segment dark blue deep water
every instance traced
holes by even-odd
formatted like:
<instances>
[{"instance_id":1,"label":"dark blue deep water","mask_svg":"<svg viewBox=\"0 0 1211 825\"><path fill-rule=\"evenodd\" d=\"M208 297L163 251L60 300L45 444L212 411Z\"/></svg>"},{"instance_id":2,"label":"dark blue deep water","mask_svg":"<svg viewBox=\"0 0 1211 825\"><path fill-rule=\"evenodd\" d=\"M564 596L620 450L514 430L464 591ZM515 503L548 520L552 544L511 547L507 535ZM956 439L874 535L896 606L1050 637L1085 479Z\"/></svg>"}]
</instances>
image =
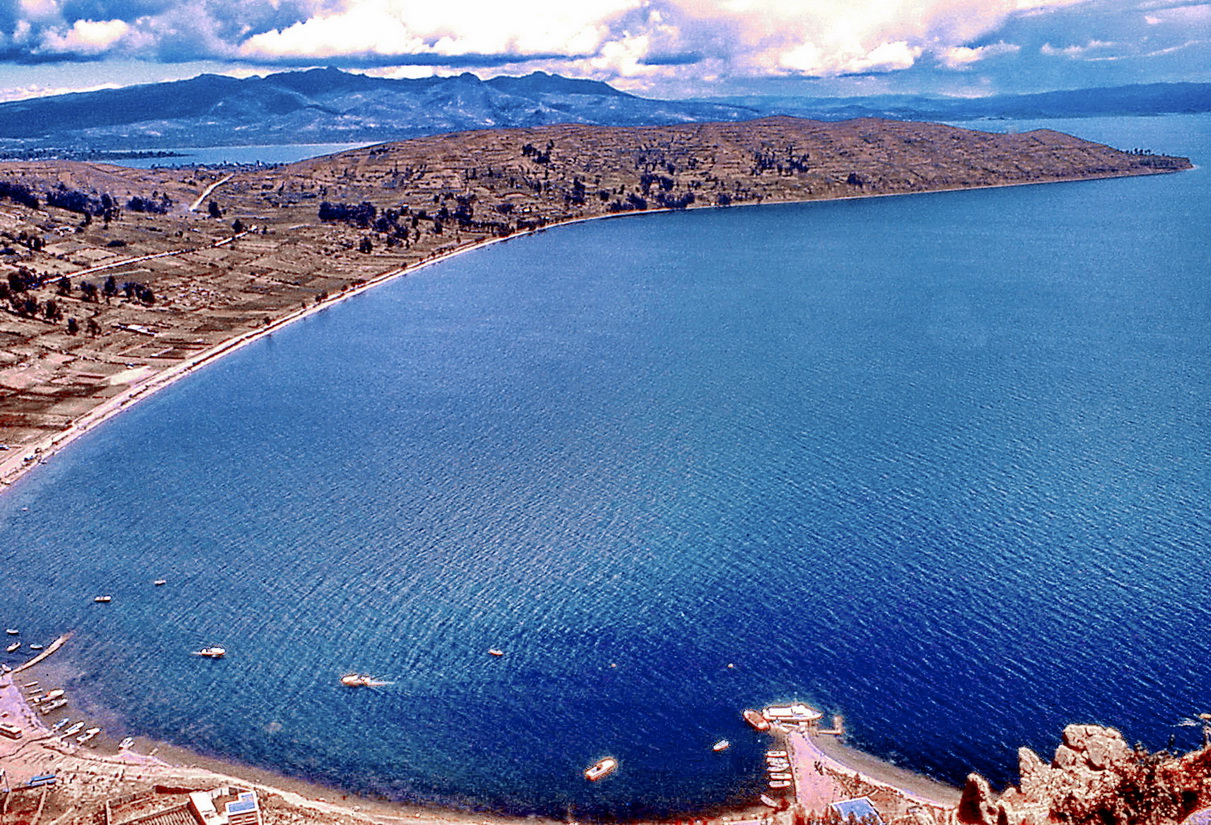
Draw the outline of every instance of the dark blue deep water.
<instances>
[{"instance_id":1,"label":"dark blue deep water","mask_svg":"<svg viewBox=\"0 0 1211 825\"><path fill-rule=\"evenodd\" d=\"M760 741L739 718L741 708L796 696L845 715L855 745L949 781L978 769L1000 784L1013 777L1020 744L1050 752L1067 722L1105 722L1152 747L1193 743L1182 717L1211 709L1211 260L1207 169L1177 175L867 200L646 216L567 227L463 256L330 309L200 371L85 437L0 498L0 622L30 636L77 633L60 658L74 693L106 718L110 733L135 732L357 791L415 802L558 816L652 816L751 799L760 782ZM1079 122L1113 144L1199 154L1208 146L1207 117ZM590 786L579 772L606 753L623 763L610 781ZM347 691L336 679L351 669L393 680L381 690ZM203 661L189 652L210 643L229 648L225 661ZM737 744L724 755L709 750L721 736Z\"/></svg>"}]
</instances>

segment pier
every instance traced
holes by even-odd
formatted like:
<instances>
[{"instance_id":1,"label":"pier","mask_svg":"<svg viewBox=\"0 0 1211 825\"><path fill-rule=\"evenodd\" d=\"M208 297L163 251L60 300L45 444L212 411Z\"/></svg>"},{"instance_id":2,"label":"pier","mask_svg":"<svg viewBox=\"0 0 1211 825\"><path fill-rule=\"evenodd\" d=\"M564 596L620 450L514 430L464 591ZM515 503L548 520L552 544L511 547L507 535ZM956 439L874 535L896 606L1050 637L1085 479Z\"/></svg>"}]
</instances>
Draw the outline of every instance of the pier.
<instances>
[{"instance_id":1,"label":"pier","mask_svg":"<svg viewBox=\"0 0 1211 825\"><path fill-rule=\"evenodd\" d=\"M47 658L61 648L71 636L70 632L62 635L53 641L47 648L32 659L14 668L11 672L12 676L16 674L33 667Z\"/></svg>"}]
</instances>

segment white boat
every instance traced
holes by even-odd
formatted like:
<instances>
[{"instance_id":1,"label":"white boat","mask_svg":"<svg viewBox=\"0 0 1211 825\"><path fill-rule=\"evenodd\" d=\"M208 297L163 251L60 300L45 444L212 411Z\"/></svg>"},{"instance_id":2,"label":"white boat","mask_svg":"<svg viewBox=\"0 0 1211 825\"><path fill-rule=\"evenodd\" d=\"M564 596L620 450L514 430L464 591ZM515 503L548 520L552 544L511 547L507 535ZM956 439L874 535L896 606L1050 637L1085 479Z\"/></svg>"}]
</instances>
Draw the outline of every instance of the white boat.
<instances>
[{"instance_id":1,"label":"white boat","mask_svg":"<svg viewBox=\"0 0 1211 825\"><path fill-rule=\"evenodd\" d=\"M755 729L763 732L770 730L770 724L768 720L763 717L761 713L751 709L746 709L743 713L743 718Z\"/></svg>"},{"instance_id":2,"label":"white boat","mask_svg":"<svg viewBox=\"0 0 1211 825\"><path fill-rule=\"evenodd\" d=\"M100 733L101 729L96 727L90 728L78 737L76 741L80 744L84 744L96 737Z\"/></svg>"},{"instance_id":3,"label":"white boat","mask_svg":"<svg viewBox=\"0 0 1211 825\"><path fill-rule=\"evenodd\" d=\"M767 785L772 789L783 789L791 786L792 782L785 780L771 780Z\"/></svg>"},{"instance_id":4,"label":"white boat","mask_svg":"<svg viewBox=\"0 0 1211 825\"><path fill-rule=\"evenodd\" d=\"M39 651L44 649L44 645L39 643L33 643L28 646L32 650Z\"/></svg>"},{"instance_id":5,"label":"white boat","mask_svg":"<svg viewBox=\"0 0 1211 825\"><path fill-rule=\"evenodd\" d=\"M9 635L19 635L19 629L9 628L5 631Z\"/></svg>"},{"instance_id":6,"label":"white boat","mask_svg":"<svg viewBox=\"0 0 1211 825\"><path fill-rule=\"evenodd\" d=\"M590 781L598 781L610 775L618 766L618 760L612 757L604 757L589 768L584 771L585 778Z\"/></svg>"},{"instance_id":7,"label":"white boat","mask_svg":"<svg viewBox=\"0 0 1211 825\"><path fill-rule=\"evenodd\" d=\"M193 652L193 655L209 658L222 658L226 653L226 649L218 646L210 646Z\"/></svg>"},{"instance_id":8,"label":"white boat","mask_svg":"<svg viewBox=\"0 0 1211 825\"><path fill-rule=\"evenodd\" d=\"M163 586L168 582L164 579L157 579L152 583L156 586Z\"/></svg>"},{"instance_id":9,"label":"white boat","mask_svg":"<svg viewBox=\"0 0 1211 825\"><path fill-rule=\"evenodd\" d=\"M771 750L766 753L767 758L786 758L788 755L787 751L783 750Z\"/></svg>"},{"instance_id":10,"label":"white boat","mask_svg":"<svg viewBox=\"0 0 1211 825\"><path fill-rule=\"evenodd\" d=\"M65 697L65 689L52 689L51 691L47 692L43 698L44 701L52 701Z\"/></svg>"},{"instance_id":11,"label":"white boat","mask_svg":"<svg viewBox=\"0 0 1211 825\"><path fill-rule=\"evenodd\" d=\"M106 595L98 596L94 598L94 603L110 603L112 600L112 596Z\"/></svg>"},{"instance_id":12,"label":"white boat","mask_svg":"<svg viewBox=\"0 0 1211 825\"><path fill-rule=\"evenodd\" d=\"M489 655L496 657L504 657L504 652L499 649L493 648L488 650Z\"/></svg>"},{"instance_id":13,"label":"white boat","mask_svg":"<svg viewBox=\"0 0 1211 825\"><path fill-rule=\"evenodd\" d=\"M721 752L727 750L730 746L731 743L725 739L721 739L712 745L712 750L715 752Z\"/></svg>"},{"instance_id":14,"label":"white boat","mask_svg":"<svg viewBox=\"0 0 1211 825\"><path fill-rule=\"evenodd\" d=\"M85 723L82 721L74 723L63 732L63 736L67 737L75 734L84 729Z\"/></svg>"},{"instance_id":15,"label":"white boat","mask_svg":"<svg viewBox=\"0 0 1211 825\"><path fill-rule=\"evenodd\" d=\"M12 653L18 650L21 646L21 642L14 642L6 647L6 653Z\"/></svg>"},{"instance_id":16,"label":"white boat","mask_svg":"<svg viewBox=\"0 0 1211 825\"><path fill-rule=\"evenodd\" d=\"M133 746L134 742L134 738L129 736L121 740L118 746L120 750L128 749Z\"/></svg>"},{"instance_id":17,"label":"white boat","mask_svg":"<svg viewBox=\"0 0 1211 825\"><path fill-rule=\"evenodd\" d=\"M387 685L388 682L376 679L368 675L355 673L350 673L342 676L340 679L341 684L348 687L375 687Z\"/></svg>"}]
</instances>

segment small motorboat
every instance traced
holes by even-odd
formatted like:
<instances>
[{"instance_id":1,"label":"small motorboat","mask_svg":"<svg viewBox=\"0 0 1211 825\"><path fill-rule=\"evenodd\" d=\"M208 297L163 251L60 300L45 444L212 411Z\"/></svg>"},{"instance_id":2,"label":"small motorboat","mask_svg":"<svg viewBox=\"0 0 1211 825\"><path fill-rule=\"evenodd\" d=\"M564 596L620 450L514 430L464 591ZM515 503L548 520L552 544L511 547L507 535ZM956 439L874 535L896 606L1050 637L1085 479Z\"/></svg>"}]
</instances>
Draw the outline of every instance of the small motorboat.
<instances>
[{"instance_id":1,"label":"small motorboat","mask_svg":"<svg viewBox=\"0 0 1211 825\"><path fill-rule=\"evenodd\" d=\"M342 676L340 679L341 684L347 687L375 687L387 685L388 682L376 679L368 675L355 673L350 673Z\"/></svg>"},{"instance_id":2,"label":"small motorboat","mask_svg":"<svg viewBox=\"0 0 1211 825\"><path fill-rule=\"evenodd\" d=\"M504 657L504 652L499 649L493 648L488 650L488 654L494 657Z\"/></svg>"},{"instance_id":3,"label":"small motorboat","mask_svg":"<svg viewBox=\"0 0 1211 825\"><path fill-rule=\"evenodd\" d=\"M618 766L618 760L612 757L604 757L584 771L585 778L590 781L598 781L608 776L616 770Z\"/></svg>"},{"instance_id":4,"label":"small motorboat","mask_svg":"<svg viewBox=\"0 0 1211 825\"><path fill-rule=\"evenodd\" d=\"M21 646L21 642L14 642L6 647L6 653L13 653L17 651Z\"/></svg>"},{"instance_id":5,"label":"small motorboat","mask_svg":"<svg viewBox=\"0 0 1211 825\"><path fill-rule=\"evenodd\" d=\"M62 735L65 737L69 737L79 732L85 728L85 724L82 720L71 725L64 730Z\"/></svg>"},{"instance_id":6,"label":"small motorboat","mask_svg":"<svg viewBox=\"0 0 1211 825\"><path fill-rule=\"evenodd\" d=\"M80 744L85 744L97 736L101 732L101 728L94 727L87 730L75 740Z\"/></svg>"},{"instance_id":7,"label":"small motorboat","mask_svg":"<svg viewBox=\"0 0 1211 825\"><path fill-rule=\"evenodd\" d=\"M6 629L6 634L16 636L14 635L19 635L19 629L10 628Z\"/></svg>"},{"instance_id":8,"label":"small motorboat","mask_svg":"<svg viewBox=\"0 0 1211 825\"><path fill-rule=\"evenodd\" d=\"M44 649L44 645L40 643L33 643L29 645L30 650L40 651Z\"/></svg>"},{"instance_id":9,"label":"small motorboat","mask_svg":"<svg viewBox=\"0 0 1211 825\"><path fill-rule=\"evenodd\" d=\"M747 709L742 714L744 719L755 729L759 731L768 731L770 728L770 723L762 714L755 710Z\"/></svg>"},{"instance_id":10,"label":"small motorboat","mask_svg":"<svg viewBox=\"0 0 1211 825\"><path fill-rule=\"evenodd\" d=\"M134 738L129 736L122 739L118 746L120 750L124 750L128 749L133 746L134 742Z\"/></svg>"},{"instance_id":11,"label":"small motorboat","mask_svg":"<svg viewBox=\"0 0 1211 825\"><path fill-rule=\"evenodd\" d=\"M156 579L153 583L154 586L162 586L166 584L168 580L162 579Z\"/></svg>"},{"instance_id":12,"label":"small motorboat","mask_svg":"<svg viewBox=\"0 0 1211 825\"><path fill-rule=\"evenodd\" d=\"M193 655L215 659L224 657L226 653L226 649L218 646L210 646L193 652Z\"/></svg>"},{"instance_id":13,"label":"small motorboat","mask_svg":"<svg viewBox=\"0 0 1211 825\"><path fill-rule=\"evenodd\" d=\"M98 596L94 598L94 603L106 604L112 602L112 596L106 595Z\"/></svg>"},{"instance_id":14,"label":"small motorboat","mask_svg":"<svg viewBox=\"0 0 1211 825\"><path fill-rule=\"evenodd\" d=\"M791 782L787 780L771 780L767 785L772 789L783 789L791 786Z\"/></svg>"},{"instance_id":15,"label":"small motorboat","mask_svg":"<svg viewBox=\"0 0 1211 825\"><path fill-rule=\"evenodd\" d=\"M729 749L731 744L727 739L722 739L712 744L712 750L715 752L721 752Z\"/></svg>"}]
</instances>

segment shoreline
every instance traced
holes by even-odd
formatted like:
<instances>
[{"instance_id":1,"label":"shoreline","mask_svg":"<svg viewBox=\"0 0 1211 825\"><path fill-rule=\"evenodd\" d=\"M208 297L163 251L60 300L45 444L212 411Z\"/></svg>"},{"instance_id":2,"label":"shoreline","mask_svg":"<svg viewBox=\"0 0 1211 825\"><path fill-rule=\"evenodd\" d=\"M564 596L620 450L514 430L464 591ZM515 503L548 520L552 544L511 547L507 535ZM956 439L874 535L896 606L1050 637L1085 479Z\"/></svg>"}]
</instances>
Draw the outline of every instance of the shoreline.
<instances>
[{"instance_id":1,"label":"shoreline","mask_svg":"<svg viewBox=\"0 0 1211 825\"><path fill-rule=\"evenodd\" d=\"M413 265L392 269L301 309L297 309L259 328L244 332L222 341L209 349L153 374L148 380L99 404L83 414L69 426L30 444L11 450L14 454L0 460L0 496L26 475L76 439L104 423L131 405L151 396L200 368L294 323L371 289L402 277L406 277L463 254L515 239L524 238L551 229L596 221L656 214L712 209L738 209L925 195L1171 174L1171 169L1145 172L1123 172L1111 174L1059 178L1048 180L951 187L905 192L894 192L799 199L772 200L723 206L711 205L690 206L683 209L659 208L572 218L501 237L493 237L440 253Z\"/></svg>"}]
</instances>

